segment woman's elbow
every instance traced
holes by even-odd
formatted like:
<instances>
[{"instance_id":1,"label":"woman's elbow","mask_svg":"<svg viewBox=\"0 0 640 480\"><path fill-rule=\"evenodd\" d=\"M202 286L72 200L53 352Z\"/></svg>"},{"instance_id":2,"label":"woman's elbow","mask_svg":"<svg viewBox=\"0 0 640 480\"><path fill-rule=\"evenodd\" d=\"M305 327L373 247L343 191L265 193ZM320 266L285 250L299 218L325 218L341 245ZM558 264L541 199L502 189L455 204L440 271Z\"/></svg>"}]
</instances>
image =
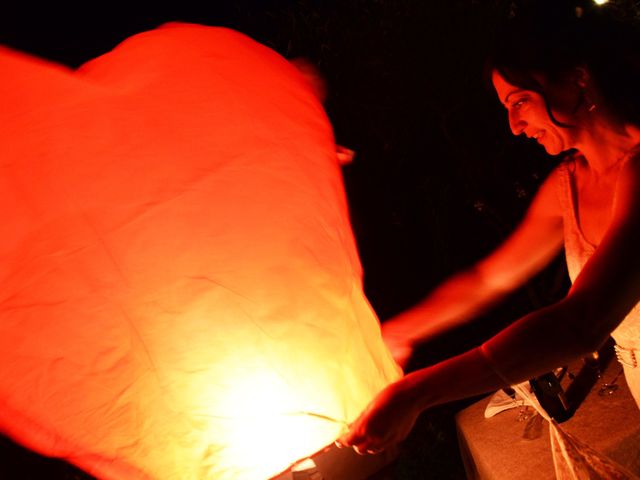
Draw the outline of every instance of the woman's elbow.
<instances>
[{"instance_id":1,"label":"woman's elbow","mask_svg":"<svg viewBox=\"0 0 640 480\"><path fill-rule=\"evenodd\" d=\"M570 338L569 344L576 355L581 356L597 351L609 338L611 333L625 316L611 308L605 308L600 302L588 295L570 295L560 302L563 316L566 320L566 335Z\"/></svg>"}]
</instances>

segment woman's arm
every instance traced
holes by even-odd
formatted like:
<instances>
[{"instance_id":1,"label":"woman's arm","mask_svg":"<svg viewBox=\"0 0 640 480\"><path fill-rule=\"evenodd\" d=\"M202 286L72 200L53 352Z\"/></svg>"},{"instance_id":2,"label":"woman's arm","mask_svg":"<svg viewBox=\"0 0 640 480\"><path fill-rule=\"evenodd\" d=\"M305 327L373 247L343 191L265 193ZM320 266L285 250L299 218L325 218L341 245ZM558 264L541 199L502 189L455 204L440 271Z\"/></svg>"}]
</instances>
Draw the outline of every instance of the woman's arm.
<instances>
[{"instance_id":1,"label":"woman's arm","mask_svg":"<svg viewBox=\"0 0 640 480\"><path fill-rule=\"evenodd\" d=\"M404 439L421 411L434 405L494 390L509 383L517 383L554 368L597 349L640 299L640 173L640 157L628 161L621 172L616 190L616 197L612 222L595 254L590 258L565 299L553 305L532 313L519 320L480 347L435 365L410 374L382 391L352 426L350 432L340 439L341 443L354 446L358 451L377 451Z\"/></svg>"},{"instance_id":2,"label":"woman's arm","mask_svg":"<svg viewBox=\"0 0 640 480\"><path fill-rule=\"evenodd\" d=\"M558 172L554 171L541 186L523 220L518 227L496 251L473 267L452 277L437 288L421 302L412 308L383 323L383 335L396 360L402 360L409 353L414 342L435 337L474 318L523 284L551 261L561 248L563 236L562 218L557 202Z\"/></svg>"},{"instance_id":3,"label":"woman's arm","mask_svg":"<svg viewBox=\"0 0 640 480\"><path fill-rule=\"evenodd\" d=\"M620 172L615 190L612 219L598 248L583 268L565 299L548 308L525 317L508 328L486 343L485 350L495 364L500 365L503 375L512 382L550 366L550 361L568 360L570 356L594 351L606 341L611 333L640 300L640 154L626 161ZM553 352L554 347L563 348L567 353L563 355ZM538 356L531 344L539 344ZM536 360L545 356L549 361Z\"/></svg>"}]
</instances>

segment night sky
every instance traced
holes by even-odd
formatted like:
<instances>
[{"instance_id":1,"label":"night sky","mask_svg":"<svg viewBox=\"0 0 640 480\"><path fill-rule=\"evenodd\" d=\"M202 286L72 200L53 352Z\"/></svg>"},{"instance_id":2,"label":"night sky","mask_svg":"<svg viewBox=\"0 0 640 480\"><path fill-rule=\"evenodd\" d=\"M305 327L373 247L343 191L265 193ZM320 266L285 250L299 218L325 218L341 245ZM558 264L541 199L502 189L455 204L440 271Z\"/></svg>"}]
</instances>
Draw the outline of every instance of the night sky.
<instances>
[{"instance_id":1,"label":"night sky","mask_svg":"<svg viewBox=\"0 0 640 480\"><path fill-rule=\"evenodd\" d=\"M239 1L211 1L207 7L176 1L174 6L133 7L101 2L88 2L75 10L55 1L46 6L27 5L11 11L4 6L0 15L0 44L74 67L109 50L129 36L174 20L235 28L289 58L304 57L319 68L328 85L326 107L338 143L356 151L355 162L343 169L353 224L365 272L365 291L382 321L414 303L448 275L469 265L496 246L515 226L541 181L557 162L531 141L512 137L505 112L483 79L483 63L497 22L509 15L512 2L503 0L357 0ZM564 292L567 285L563 262L559 260L489 316L485 328L464 329L419 353L416 365L449 355L475 344L522 313L552 301Z\"/></svg>"}]
</instances>

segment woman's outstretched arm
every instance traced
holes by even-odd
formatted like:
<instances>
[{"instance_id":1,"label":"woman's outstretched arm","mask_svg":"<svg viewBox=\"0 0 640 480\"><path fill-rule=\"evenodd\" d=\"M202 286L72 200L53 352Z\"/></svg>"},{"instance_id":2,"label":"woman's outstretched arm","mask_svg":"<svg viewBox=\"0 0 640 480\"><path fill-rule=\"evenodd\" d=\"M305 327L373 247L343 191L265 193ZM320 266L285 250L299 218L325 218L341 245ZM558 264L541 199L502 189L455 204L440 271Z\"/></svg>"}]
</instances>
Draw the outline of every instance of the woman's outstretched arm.
<instances>
[{"instance_id":1,"label":"woman's outstretched arm","mask_svg":"<svg viewBox=\"0 0 640 480\"><path fill-rule=\"evenodd\" d=\"M348 433L340 439L342 444L353 446L359 451L378 451L404 439L421 411L435 405L494 390L507 384L517 383L554 368L597 349L640 299L640 157L636 156L628 161L621 171L616 189L613 218L596 252L586 264L566 298L550 306L525 316L479 347L435 365L410 374L383 390L354 423Z\"/></svg>"},{"instance_id":2,"label":"woman's outstretched arm","mask_svg":"<svg viewBox=\"0 0 640 480\"><path fill-rule=\"evenodd\" d=\"M561 250L563 239L562 215L558 206L559 171L554 171L541 186L524 218L518 227L499 248L486 258L467 270L453 276L438 287L420 303L383 323L382 328L384 339L397 361L402 365L412 351L412 345L416 342L434 338L464 323L471 321L524 283L548 264Z\"/></svg>"}]
</instances>

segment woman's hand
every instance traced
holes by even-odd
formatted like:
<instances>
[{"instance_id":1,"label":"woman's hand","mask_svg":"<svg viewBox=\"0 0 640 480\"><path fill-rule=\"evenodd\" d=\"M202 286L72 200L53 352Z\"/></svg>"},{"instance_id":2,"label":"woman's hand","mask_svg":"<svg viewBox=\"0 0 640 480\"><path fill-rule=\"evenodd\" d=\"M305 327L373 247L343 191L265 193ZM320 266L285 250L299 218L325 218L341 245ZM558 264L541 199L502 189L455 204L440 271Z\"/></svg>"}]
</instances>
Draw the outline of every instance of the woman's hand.
<instances>
[{"instance_id":1,"label":"woman's hand","mask_svg":"<svg viewBox=\"0 0 640 480\"><path fill-rule=\"evenodd\" d=\"M374 454L404 440L411 431L420 412L415 406L416 401L412 397L411 390L406 382L400 380L384 389L368 406L356 421L352 424L348 433L344 435L337 441L337 445L353 447L358 454Z\"/></svg>"}]
</instances>

